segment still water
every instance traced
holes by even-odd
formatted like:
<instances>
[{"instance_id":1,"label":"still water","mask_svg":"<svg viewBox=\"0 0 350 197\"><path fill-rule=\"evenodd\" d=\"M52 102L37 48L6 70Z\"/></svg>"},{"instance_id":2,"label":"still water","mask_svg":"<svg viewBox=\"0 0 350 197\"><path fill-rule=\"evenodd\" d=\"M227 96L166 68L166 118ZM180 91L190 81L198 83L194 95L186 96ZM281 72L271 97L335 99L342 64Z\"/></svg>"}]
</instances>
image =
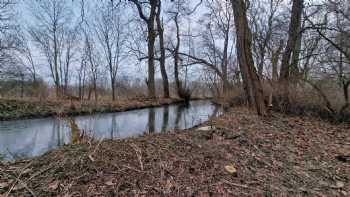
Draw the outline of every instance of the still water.
<instances>
[{"instance_id":1,"label":"still water","mask_svg":"<svg viewBox=\"0 0 350 197\"><path fill-rule=\"evenodd\" d=\"M191 101L189 105L180 104L122 112L97 114L73 117L80 131L96 139L107 138L124 138L141 135L145 133L160 132L164 132L176 129L186 129L197 125L207 120L211 117L219 115L221 111L218 106L214 105L209 101ZM40 155L50 150L66 144L70 143L72 139L72 135L70 125L67 120L55 118L43 118L41 119L35 119L8 121L0 121L0 159L11 160L22 158L28 158Z\"/></svg>"}]
</instances>

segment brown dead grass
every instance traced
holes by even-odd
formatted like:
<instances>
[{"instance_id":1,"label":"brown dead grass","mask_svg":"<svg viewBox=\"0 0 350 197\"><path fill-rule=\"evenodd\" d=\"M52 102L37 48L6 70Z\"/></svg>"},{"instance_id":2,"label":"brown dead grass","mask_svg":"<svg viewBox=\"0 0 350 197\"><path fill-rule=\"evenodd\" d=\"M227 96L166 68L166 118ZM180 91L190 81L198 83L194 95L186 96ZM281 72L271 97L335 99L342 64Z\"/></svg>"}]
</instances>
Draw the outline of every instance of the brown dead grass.
<instances>
[{"instance_id":1,"label":"brown dead grass","mask_svg":"<svg viewBox=\"0 0 350 197\"><path fill-rule=\"evenodd\" d=\"M314 118L303 118L286 116L276 113L269 118L261 118L253 114L244 108L236 108L226 114L207 123L213 128L205 132L194 129L172 133L146 135L144 137L121 140L107 140L90 144L70 145L28 161L19 161L14 163L0 164L0 195L11 194L17 196L31 195L44 196L111 196L115 195L128 196L348 196L350 192L350 162L337 160L336 155L350 155L350 125L333 125ZM225 170L225 165L233 165L237 170L237 174L231 174Z\"/></svg>"},{"instance_id":2,"label":"brown dead grass","mask_svg":"<svg viewBox=\"0 0 350 197\"><path fill-rule=\"evenodd\" d=\"M96 103L93 101L81 101L59 100L45 100L41 101L37 100L21 99L0 99L0 121L4 120L8 120L28 118L33 118L53 116L60 116L75 115L88 114L102 112L118 112L122 111L152 107L171 104L182 102L182 100L176 98L166 99L160 98L156 100L149 99L143 98L137 99L123 99L112 101L103 100Z\"/></svg>"}]
</instances>

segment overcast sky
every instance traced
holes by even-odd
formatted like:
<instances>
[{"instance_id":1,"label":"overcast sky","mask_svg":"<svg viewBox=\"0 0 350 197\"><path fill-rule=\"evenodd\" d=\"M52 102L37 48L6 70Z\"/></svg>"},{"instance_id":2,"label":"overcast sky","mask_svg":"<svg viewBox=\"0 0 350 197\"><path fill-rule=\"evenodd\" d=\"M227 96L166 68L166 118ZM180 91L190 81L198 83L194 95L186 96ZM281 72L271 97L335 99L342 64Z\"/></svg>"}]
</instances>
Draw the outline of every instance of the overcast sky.
<instances>
[{"instance_id":1,"label":"overcast sky","mask_svg":"<svg viewBox=\"0 0 350 197\"><path fill-rule=\"evenodd\" d=\"M15 8L17 15L17 20L19 24L24 31L33 24L35 27L35 21L33 15L32 0L26 0L24 1L19 1ZM140 62L138 61L135 62L135 58L131 58L130 60L121 65L120 69L119 76L126 76L140 78L142 81L147 75L147 62L145 61ZM35 60L39 65L38 71L40 76L51 81L50 77L46 59L42 54L39 49L38 50L31 41L31 47L32 45ZM67 2L70 8L72 8L75 18L79 20L80 19L81 7L80 1L68 1ZM90 1L85 1L85 9L86 15L95 14L96 12L96 5L92 5L95 3L100 1ZM196 23L197 18L204 13L203 6L199 6L197 10L198 11L191 16L192 19L191 24L193 29L195 29ZM173 29L169 28L174 25L170 20L169 23L165 25L167 36L174 35ZM167 61L168 67L168 72L171 79L173 74L171 65L173 64L173 60L170 57ZM137 14L136 8L132 5L127 7L130 11L127 17L131 17L132 14ZM169 1L164 1L163 5L164 11L168 10L172 3ZM183 31L188 30L187 20L182 20L183 26L182 24ZM192 7L198 4L199 0L195 0L190 3ZM76 67L80 62L76 61L73 66ZM160 78L160 72L157 72L156 77ZM32 40L30 36L27 36L28 40ZM191 70L195 70L199 67L197 66ZM164 21L168 22L165 16ZM158 65L156 70L159 71ZM70 74L75 75L75 72ZM123 11L127 13L129 11ZM74 72L74 69L71 70Z\"/></svg>"}]
</instances>

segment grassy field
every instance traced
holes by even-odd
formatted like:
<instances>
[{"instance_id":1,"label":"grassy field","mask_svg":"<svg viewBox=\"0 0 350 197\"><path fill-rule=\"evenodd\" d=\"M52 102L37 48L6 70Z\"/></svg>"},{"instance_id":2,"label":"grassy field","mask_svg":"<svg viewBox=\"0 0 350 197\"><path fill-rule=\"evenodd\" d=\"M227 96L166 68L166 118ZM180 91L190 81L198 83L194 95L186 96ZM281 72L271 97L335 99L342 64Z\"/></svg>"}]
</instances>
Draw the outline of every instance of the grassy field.
<instances>
[{"instance_id":1,"label":"grassy field","mask_svg":"<svg viewBox=\"0 0 350 197\"><path fill-rule=\"evenodd\" d=\"M31 195L42 196L111 196L115 195L128 196L348 196L350 192L350 125L342 124L338 125L330 124L315 118L291 116L274 113L268 118L260 118L245 108L238 107L232 109L220 117L212 119L200 127L183 131L146 135L142 137L119 140L110 140L95 142L89 141L67 146L30 160L0 164L0 195L5 195L11 194L17 196Z\"/></svg>"}]
</instances>

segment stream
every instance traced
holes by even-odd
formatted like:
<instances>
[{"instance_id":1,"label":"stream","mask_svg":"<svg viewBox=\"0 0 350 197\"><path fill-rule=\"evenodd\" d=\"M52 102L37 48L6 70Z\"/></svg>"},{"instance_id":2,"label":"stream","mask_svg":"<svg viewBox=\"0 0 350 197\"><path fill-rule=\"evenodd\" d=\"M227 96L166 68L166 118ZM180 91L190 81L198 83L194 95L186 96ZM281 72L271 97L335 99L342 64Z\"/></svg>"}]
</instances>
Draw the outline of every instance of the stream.
<instances>
[{"instance_id":1,"label":"stream","mask_svg":"<svg viewBox=\"0 0 350 197\"><path fill-rule=\"evenodd\" d=\"M141 109L122 112L91 114L93 115L76 116L71 118L80 131L87 135L96 139L106 138L113 139L119 139L138 136L146 133L161 132L165 132L178 129L187 129L195 126L207 121L210 117L219 115L222 111L219 107L206 100L200 100L196 101L192 101L187 105L182 103L158 107ZM28 158L38 156L58 147L71 143L73 136L70 121L61 118L51 117L49 118L31 119L7 121L0 121L0 160L12 160Z\"/></svg>"}]
</instances>

